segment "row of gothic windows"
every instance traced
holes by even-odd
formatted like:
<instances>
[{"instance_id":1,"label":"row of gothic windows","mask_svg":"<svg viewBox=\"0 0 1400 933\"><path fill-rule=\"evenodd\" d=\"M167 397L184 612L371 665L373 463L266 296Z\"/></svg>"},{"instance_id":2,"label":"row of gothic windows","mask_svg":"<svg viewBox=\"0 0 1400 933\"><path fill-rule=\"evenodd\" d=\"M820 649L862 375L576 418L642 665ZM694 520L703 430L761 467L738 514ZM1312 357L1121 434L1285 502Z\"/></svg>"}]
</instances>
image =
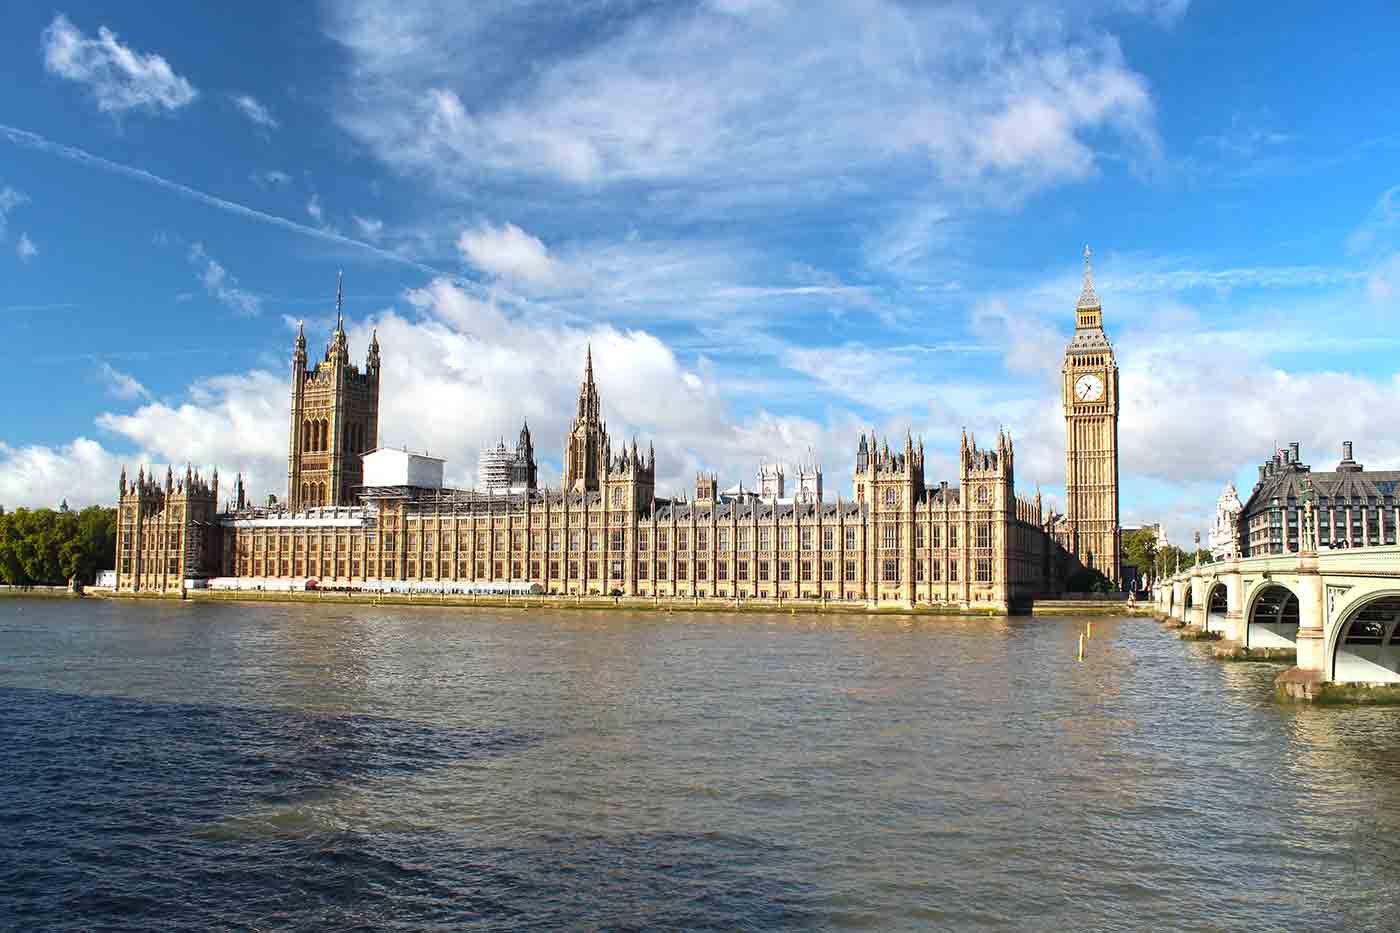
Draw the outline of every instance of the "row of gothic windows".
<instances>
[{"instance_id":1,"label":"row of gothic windows","mask_svg":"<svg viewBox=\"0 0 1400 933\"><path fill-rule=\"evenodd\" d=\"M301 489L301 505L309 507L328 505L326 483L309 483L303 482Z\"/></svg>"},{"instance_id":2,"label":"row of gothic windows","mask_svg":"<svg viewBox=\"0 0 1400 933\"><path fill-rule=\"evenodd\" d=\"M328 419L306 419L303 424L303 452L327 452L330 448L329 425ZM346 453L361 453L366 450L368 437L367 425L359 423L348 425L343 440Z\"/></svg>"}]
</instances>

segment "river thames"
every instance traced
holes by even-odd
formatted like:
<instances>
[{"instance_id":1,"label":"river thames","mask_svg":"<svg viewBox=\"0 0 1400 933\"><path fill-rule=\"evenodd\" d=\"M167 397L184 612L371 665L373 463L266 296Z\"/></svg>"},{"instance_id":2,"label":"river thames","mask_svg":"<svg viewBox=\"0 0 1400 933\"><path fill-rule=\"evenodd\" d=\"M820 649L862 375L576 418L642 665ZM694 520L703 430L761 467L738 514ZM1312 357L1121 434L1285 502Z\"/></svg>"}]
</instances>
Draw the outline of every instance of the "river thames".
<instances>
[{"instance_id":1,"label":"river thames","mask_svg":"<svg viewBox=\"0 0 1400 933\"><path fill-rule=\"evenodd\" d=\"M1073 661L1084 620L620 613L4 599L0 612L0 927L20 929L381 929L736 928L1317 929L1391 928L1400 905L1400 713L1379 709L1288 708L1272 698L1273 664L1222 664L1144 619L1097 619L1085 663Z\"/></svg>"}]
</instances>

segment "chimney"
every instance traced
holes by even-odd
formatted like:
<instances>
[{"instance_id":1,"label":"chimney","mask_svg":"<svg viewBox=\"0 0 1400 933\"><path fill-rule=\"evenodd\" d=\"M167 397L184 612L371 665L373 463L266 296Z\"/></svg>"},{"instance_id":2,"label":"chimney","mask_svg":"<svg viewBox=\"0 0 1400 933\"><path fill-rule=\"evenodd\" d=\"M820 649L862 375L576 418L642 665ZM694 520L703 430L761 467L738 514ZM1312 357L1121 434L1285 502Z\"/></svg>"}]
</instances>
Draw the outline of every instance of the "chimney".
<instances>
[{"instance_id":1,"label":"chimney","mask_svg":"<svg viewBox=\"0 0 1400 933\"><path fill-rule=\"evenodd\" d=\"M1296 464L1300 462L1300 443L1296 441L1290 443L1289 448L1289 456L1290 462Z\"/></svg>"},{"instance_id":2,"label":"chimney","mask_svg":"<svg viewBox=\"0 0 1400 933\"><path fill-rule=\"evenodd\" d=\"M1337 472L1363 472L1364 467L1353 459L1353 445L1351 441L1343 441L1343 458L1337 467Z\"/></svg>"}]
</instances>

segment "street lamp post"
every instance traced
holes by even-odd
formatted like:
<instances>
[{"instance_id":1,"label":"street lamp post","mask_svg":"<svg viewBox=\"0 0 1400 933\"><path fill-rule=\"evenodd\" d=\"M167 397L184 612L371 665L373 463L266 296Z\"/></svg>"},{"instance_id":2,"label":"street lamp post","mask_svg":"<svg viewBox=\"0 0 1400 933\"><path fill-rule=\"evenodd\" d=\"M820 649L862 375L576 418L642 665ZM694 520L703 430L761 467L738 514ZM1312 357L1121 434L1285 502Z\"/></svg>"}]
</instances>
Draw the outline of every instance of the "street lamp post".
<instances>
[{"instance_id":1,"label":"street lamp post","mask_svg":"<svg viewBox=\"0 0 1400 933\"><path fill-rule=\"evenodd\" d=\"M1301 484L1303 493L1302 498L1303 502L1301 527L1300 532L1300 552L1307 553L1315 553L1317 548L1314 524L1314 511L1315 491L1310 479L1305 477Z\"/></svg>"}]
</instances>

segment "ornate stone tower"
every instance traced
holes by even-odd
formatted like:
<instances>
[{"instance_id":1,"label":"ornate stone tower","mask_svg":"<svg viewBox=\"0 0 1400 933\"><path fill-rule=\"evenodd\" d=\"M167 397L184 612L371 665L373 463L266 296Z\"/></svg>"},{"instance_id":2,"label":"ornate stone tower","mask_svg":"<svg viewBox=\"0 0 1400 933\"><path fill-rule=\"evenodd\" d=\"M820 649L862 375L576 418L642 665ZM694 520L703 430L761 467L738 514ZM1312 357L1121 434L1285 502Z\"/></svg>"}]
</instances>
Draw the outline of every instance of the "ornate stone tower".
<instances>
[{"instance_id":1,"label":"ornate stone tower","mask_svg":"<svg viewBox=\"0 0 1400 933\"><path fill-rule=\"evenodd\" d=\"M376 333L371 339L364 372L350 362L347 339L343 326L341 281L337 280L337 326L323 360L308 370L304 331L300 325L293 353L289 444L288 507L294 510L323 505L346 505L354 503L354 489L363 483L362 455L377 446L380 373L380 353Z\"/></svg>"},{"instance_id":2,"label":"ornate stone tower","mask_svg":"<svg viewBox=\"0 0 1400 933\"><path fill-rule=\"evenodd\" d=\"M649 508L655 494L655 448L650 446L647 455L641 455L635 437L630 447L624 445L621 453L614 457L608 449L603 484L605 488L605 505L607 509L637 513Z\"/></svg>"},{"instance_id":3,"label":"ornate stone tower","mask_svg":"<svg viewBox=\"0 0 1400 933\"><path fill-rule=\"evenodd\" d=\"M609 443L605 424L600 417L600 401L594 381L590 346L587 352L584 378L579 395L575 422L566 440L564 454L564 489L572 491L587 492L600 490L600 479L606 473Z\"/></svg>"},{"instance_id":4,"label":"ornate stone tower","mask_svg":"<svg viewBox=\"0 0 1400 933\"><path fill-rule=\"evenodd\" d=\"M908 511L925 493L924 451L922 440L915 444L911 434L906 433L906 445L903 452L891 451L887 441L877 445L875 431L871 431L868 445L864 433L860 437L853 480L854 499L858 502L869 503L873 511Z\"/></svg>"},{"instance_id":5,"label":"ornate stone tower","mask_svg":"<svg viewBox=\"0 0 1400 933\"><path fill-rule=\"evenodd\" d=\"M1063 367L1062 394L1066 424L1066 515L1069 551L1085 566L1095 568L1116 582L1120 582L1118 434L1119 396L1118 369L1111 344L1103 331L1101 306L1093 284L1090 249L1085 246L1083 288L1077 305L1075 333L1066 351Z\"/></svg>"},{"instance_id":6,"label":"ornate stone tower","mask_svg":"<svg viewBox=\"0 0 1400 933\"><path fill-rule=\"evenodd\" d=\"M531 435L526 421L522 426L511 467L511 487L534 491L537 487L537 468Z\"/></svg>"}]
</instances>

